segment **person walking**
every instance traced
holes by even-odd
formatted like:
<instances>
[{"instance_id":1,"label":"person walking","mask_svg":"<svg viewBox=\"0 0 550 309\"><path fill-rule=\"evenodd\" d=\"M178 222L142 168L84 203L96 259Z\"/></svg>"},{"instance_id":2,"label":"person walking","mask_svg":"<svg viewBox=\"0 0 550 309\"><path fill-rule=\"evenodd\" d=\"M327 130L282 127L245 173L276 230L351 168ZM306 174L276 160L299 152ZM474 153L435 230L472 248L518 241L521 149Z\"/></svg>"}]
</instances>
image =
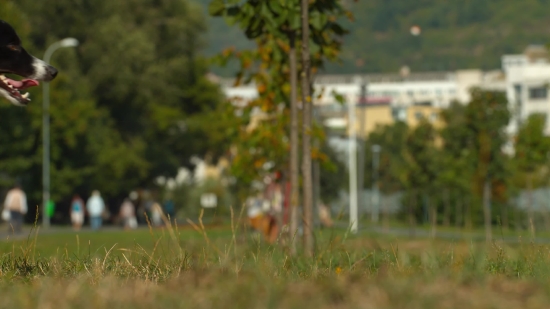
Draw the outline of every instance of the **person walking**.
<instances>
[{"instance_id":1,"label":"person walking","mask_svg":"<svg viewBox=\"0 0 550 309\"><path fill-rule=\"evenodd\" d=\"M175 223L175 206L174 201L170 198L168 198L164 203L164 211L167 217L172 222L170 223Z\"/></svg>"},{"instance_id":2,"label":"person walking","mask_svg":"<svg viewBox=\"0 0 550 309\"><path fill-rule=\"evenodd\" d=\"M4 209L9 210L10 217L9 232L13 231L16 235L22 233L23 216L27 213L27 202L26 195L19 184L16 184L7 194L4 204Z\"/></svg>"},{"instance_id":3,"label":"person walking","mask_svg":"<svg viewBox=\"0 0 550 309\"><path fill-rule=\"evenodd\" d=\"M151 224L156 227L161 226L162 224L162 209L159 203L155 202L154 202L151 208Z\"/></svg>"},{"instance_id":4,"label":"person walking","mask_svg":"<svg viewBox=\"0 0 550 309\"><path fill-rule=\"evenodd\" d=\"M102 216L105 209L105 205L103 200L98 190L94 190L91 195L87 202L86 206L88 213L90 217L90 223L92 230L97 230L101 228L102 222Z\"/></svg>"},{"instance_id":5,"label":"person walking","mask_svg":"<svg viewBox=\"0 0 550 309\"><path fill-rule=\"evenodd\" d=\"M71 220L73 227L74 230L76 231L80 230L83 224L84 220L84 202L77 193L73 197L71 204L71 208L70 212Z\"/></svg>"},{"instance_id":6,"label":"person walking","mask_svg":"<svg viewBox=\"0 0 550 309\"><path fill-rule=\"evenodd\" d=\"M122 204L120 208L120 216L123 222L124 228L125 229L135 229L137 226L137 221L135 215L135 208L133 204L129 198L126 198Z\"/></svg>"}]
</instances>

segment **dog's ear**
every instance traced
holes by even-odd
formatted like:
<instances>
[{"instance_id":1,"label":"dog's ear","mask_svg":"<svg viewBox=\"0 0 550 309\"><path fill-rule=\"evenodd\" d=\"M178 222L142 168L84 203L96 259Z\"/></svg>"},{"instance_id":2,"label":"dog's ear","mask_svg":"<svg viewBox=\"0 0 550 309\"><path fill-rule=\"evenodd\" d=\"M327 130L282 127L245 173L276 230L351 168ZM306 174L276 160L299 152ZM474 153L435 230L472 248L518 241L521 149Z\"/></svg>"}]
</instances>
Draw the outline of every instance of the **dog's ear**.
<instances>
[{"instance_id":1,"label":"dog's ear","mask_svg":"<svg viewBox=\"0 0 550 309\"><path fill-rule=\"evenodd\" d=\"M20 39L15 30L10 24L3 20L0 20L0 44L6 45L9 44L13 44L20 45L21 43Z\"/></svg>"}]
</instances>

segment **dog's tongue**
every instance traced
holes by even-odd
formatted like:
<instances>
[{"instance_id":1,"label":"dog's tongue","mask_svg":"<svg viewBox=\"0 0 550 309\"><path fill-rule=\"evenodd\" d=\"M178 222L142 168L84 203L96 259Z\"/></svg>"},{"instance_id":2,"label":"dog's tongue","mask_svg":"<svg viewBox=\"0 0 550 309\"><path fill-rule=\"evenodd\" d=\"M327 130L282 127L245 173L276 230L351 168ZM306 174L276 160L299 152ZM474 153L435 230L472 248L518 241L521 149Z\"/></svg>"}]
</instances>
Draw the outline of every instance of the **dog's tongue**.
<instances>
[{"instance_id":1,"label":"dog's tongue","mask_svg":"<svg viewBox=\"0 0 550 309\"><path fill-rule=\"evenodd\" d=\"M19 90L21 90L39 85L39 82L35 80L31 79L25 79L20 81L12 80L13 79L6 78L9 84L13 86L15 88Z\"/></svg>"}]
</instances>

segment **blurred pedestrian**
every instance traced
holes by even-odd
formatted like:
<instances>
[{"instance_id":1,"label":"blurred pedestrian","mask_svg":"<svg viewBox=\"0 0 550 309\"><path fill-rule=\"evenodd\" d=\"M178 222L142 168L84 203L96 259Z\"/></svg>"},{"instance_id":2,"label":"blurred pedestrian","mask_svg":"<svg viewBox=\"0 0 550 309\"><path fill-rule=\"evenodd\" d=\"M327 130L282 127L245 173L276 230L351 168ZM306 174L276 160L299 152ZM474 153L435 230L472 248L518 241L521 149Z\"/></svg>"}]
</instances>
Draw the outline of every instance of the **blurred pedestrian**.
<instances>
[{"instance_id":1,"label":"blurred pedestrian","mask_svg":"<svg viewBox=\"0 0 550 309\"><path fill-rule=\"evenodd\" d=\"M332 222L330 207L326 206L322 201L318 207L318 213L320 221L322 227L326 227L329 228L333 226L333 220Z\"/></svg>"},{"instance_id":2,"label":"blurred pedestrian","mask_svg":"<svg viewBox=\"0 0 550 309\"><path fill-rule=\"evenodd\" d=\"M78 194L75 194L72 199L71 204L70 215L73 228L76 231L80 230L83 224L84 220L84 202Z\"/></svg>"},{"instance_id":3,"label":"blurred pedestrian","mask_svg":"<svg viewBox=\"0 0 550 309\"><path fill-rule=\"evenodd\" d=\"M105 207L105 205L99 191L94 190L91 195L87 202L86 208L90 217L90 222L92 230L96 230L100 228L102 224L102 217Z\"/></svg>"},{"instance_id":4,"label":"blurred pedestrian","mask_svg":"<svg viewBox=\"0 0 550 309\"><path fill-rule=\"evenodd\" d=\"M174 222L175 218L175 206L173 200L170 198L168 198L164 203L164 211L167 217L169 217L170 221L173 222Z\"/></svg>"},{"instance_id":5,"label":"blurred pedestrian","mask_svg":"<svg viewBox=\"0 0 550 309\"><path fill-rule=\"evenodd\" d=\"M151 211L151 222L153 226L158 226L162 225L162 210L161 206L157 203L156 202L152 204Z\"/></svg>"},{"instance_id":6,"label":"blurred pedestrian","mask_svg":"<svg viewBox=\"0 0 550 309\"><path fill-rule=\"evenodd\" d=\"M135 209L133 204L129 198L126 198L123 202L120 208L120 216L123 222L124 229L135 229L137 226L137 222L135 214Z\"/></svg>"},{"instance_id":7,"label":"blurred pedestrian","mask_svg":"<svg viewBox=\"0 0 550 309\"><path fill-rule=\"evenodd\" d=\"M23 215L27 213L27 202L26 195L19 184L16 184L7 194L4 204L4 209L8 210L10 215L9 221L10 221L9 227L9 231L13 231L16 235L22 233Z\"/></svg>"}]
</instances>

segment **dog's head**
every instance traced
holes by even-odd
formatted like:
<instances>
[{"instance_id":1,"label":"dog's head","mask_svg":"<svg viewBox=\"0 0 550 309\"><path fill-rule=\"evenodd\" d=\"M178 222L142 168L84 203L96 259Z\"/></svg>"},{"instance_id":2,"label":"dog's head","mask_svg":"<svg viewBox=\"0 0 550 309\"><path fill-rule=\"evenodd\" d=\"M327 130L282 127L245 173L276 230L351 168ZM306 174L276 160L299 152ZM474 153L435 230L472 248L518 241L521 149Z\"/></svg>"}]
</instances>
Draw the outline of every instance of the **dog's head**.
<instances>
[{"instance_id":1,"label":"dog's head","mask_svg":"<svg viewBox=\"0 0 550 309\"><path fill-rule=\"evenodd\" d=\"M21 45L20 39L13 28L9 24L4 21L0 20L0 95L15 105L24 106L30 101L28 92L23 94L19 91L38 85L40 81L51 81L57 74L57 70L43 61L31 56ZM4 76L5 73L15 74L25 78L19 81Z\"/></svg>"}]
</instances>

